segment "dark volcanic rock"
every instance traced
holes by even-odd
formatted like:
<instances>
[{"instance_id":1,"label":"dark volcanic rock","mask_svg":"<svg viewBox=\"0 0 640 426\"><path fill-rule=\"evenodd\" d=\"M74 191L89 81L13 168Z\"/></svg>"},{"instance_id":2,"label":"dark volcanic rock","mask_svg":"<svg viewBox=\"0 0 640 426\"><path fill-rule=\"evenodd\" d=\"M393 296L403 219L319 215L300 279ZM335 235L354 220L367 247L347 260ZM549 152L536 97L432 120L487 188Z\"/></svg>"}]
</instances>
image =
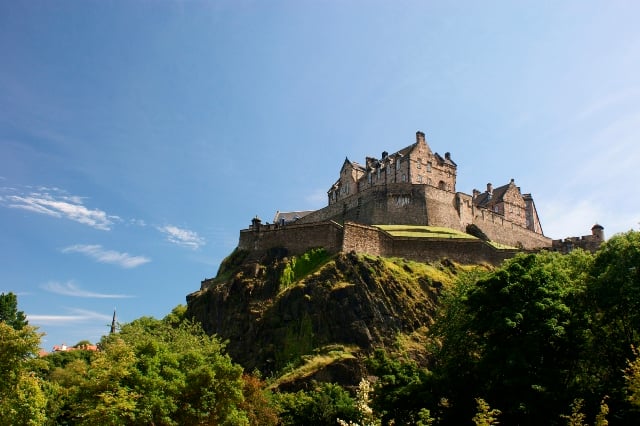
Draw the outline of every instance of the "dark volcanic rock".
<instances>
[{"instance_id":1,"label":"dark volcanic rock","mask_svg":"<svg viewBox=\"0 0 640 426\"><path fill-rule=\"evenodd\" d=\"M395 346L398 334L408 334L430 325L441 283L433 281L430 277L417 274L408 267L397 266L402 260L393 261L352 254L338 254L313 272L286 287L282 284L280 278L288 260L286 250L272 251L257 262L235 253L223 265L216 279L203 281L202 289L188 296L188 315L201 322L206 331L226 341L229 354L248 371L255 369L270 374L321 348L333 345L354 348L361 356L365 356L377 348ZM361 375L361 367L355 367L347 362L328 367L311 377L317 380L336 377L347 377L354 380Z\"/></svg>"}]
</instances>

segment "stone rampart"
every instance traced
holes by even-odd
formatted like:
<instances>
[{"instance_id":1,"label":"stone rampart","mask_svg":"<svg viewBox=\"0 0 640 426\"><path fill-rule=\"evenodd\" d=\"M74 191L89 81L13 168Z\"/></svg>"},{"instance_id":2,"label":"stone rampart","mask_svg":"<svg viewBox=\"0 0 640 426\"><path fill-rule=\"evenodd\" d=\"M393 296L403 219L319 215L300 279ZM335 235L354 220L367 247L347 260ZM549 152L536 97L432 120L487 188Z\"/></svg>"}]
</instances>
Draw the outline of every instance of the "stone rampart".
<instances>
[{"instance_id":1,"label":"stone rampart","mask_svg":"<svg viewBox=\"0 0 640 426\"><path fill-rule=\"evenodd\" d=\"M552 250L564 253L568 253L578 248L588 251L593 252L597 251L603 242L601 238L593 235L586 235L579 237L570 237L563 239L553 240L552 245Z\"/></svg>"},{"instance_id":2,"label":"stone rampart","mask_svg":"<svg viewBox=\"0 0 640 426\"><path fill-rule=\"evenodd\" d=\"M389 236L378 229L374 227L353 223L346 223L344 228L343 251L348 252L354 251L360 253L365 253L376 256L383 256L389 243L388 242Z\"/></svg>"},{"instance_id":3,"label":"stone rampart","mask_svg":"<svg viewBox=\"0 0 640 426\"><path fill-rule=\"evenodd\" d=\"M311 224L295 224L282 226L276 225L260 225L255 228L241 230L238 248L256 253L260 253L275 247L286 247L291 254L295 255L302 254L311 248L323 247L328 251L334 253L341 251L343 239L343 227L335 222L322 222Z\"/></svg>"},{"instance_id":4,"label":"stone rampart","mask_svg":"<svg viewBox=\"0 0 640 426\"><path fill-rule=\"evenodd\" d=\"M378 228L348 221L342 226L334 222L320 222L322 223L287 225L283 226L263 225L240 232L239 248L248 250L257 256L270 248L285 247L291 255L299 255L312 248L323 247L328 251L334 253L341 251L363 253L376 256L405 258L422 262L431 262L446 258L464 264L472 264L487 263L497 265L507 258L514 256L519 250L508 250L498 249L486 242L476 239L454 238L423 238L395 237Z\"/></svg>"},{"instance_id":5,"label":"stone rampart","mask_svg":"<svg viewBox=\"0 0 640 426\"><path fill-rule=\"evenodd\" d=\"M351 251L387 257L400 257L422 262L428 262L437 261L446 258L464 264L474 264L487 263L496 265L518 253L521 250L497 249L488 243L478 239L456 238L424 238L394 237L379 228L352 223L344 223L344 236L343 251Z\"/></svg>"},{"instance_id":6,"label":"stone rampart","mask_svg":"<svg viewBox=\"0 0 640 426\"><path fill-rule=\"evenodd\" d=\"M499 242L503 244L515 247L527 249L551 248L552 240L546 236L533 232L505 219L502 215L495 213L485 209L475 209L475 214L472 222L477 226L487 235L490 240Z\"/></svg>"}]
</instances>

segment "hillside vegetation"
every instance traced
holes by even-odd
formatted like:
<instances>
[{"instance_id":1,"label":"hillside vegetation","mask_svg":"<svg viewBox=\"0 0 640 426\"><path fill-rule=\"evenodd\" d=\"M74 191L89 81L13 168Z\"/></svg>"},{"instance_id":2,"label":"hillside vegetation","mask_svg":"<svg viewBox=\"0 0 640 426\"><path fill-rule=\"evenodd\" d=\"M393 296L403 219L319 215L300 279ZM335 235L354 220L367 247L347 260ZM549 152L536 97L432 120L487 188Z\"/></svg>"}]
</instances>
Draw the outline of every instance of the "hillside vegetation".
<instances>
[{"instance_id":1,"label":"hillside vegetation","mask_svg":"<svg viewBox=\"0 0 640 426\"><path fill-rule=\"evenodd\" d=\"M233 358L249 370L258 369L268 375L279 374L286 370L289 378L314 378L319 374L345 384L357 385L364 371L362 360L377 347L400 352L404 351L416 359L425 359L424 333L432 322L439 295L443 289L452 286L458 275L469 270L487 270L481 266L465 267L448 262L432 265L397 259L388 259L352 254L329 255L322 249L314 249L300 256L287 256L286 249L271 250L260 260L245 261L248 256L237 251L224 261L217 277L204 285L202 290L189 296L187 314L201 323L206 331L228 341L227 349ZM301 367L299 377L290 373ZM317 372L308 365L317 365Z\"/></svg>"},{"instance_id":2,"label":"hillside vegetation","mask_svg":"<svg viewBox=\"0 0 640 426\"><path fill-rule=\"evenodd\" d=\"M122 326L118 332L101 338L98 353L80 349L37 358L40 337L17 306L15 294L0 294L0 416L6 424L53 425L202 425L509 425L640 425L640 360L636 349L640 343L640 233L632 231L610 238L596 254L576 250L567 255L555 253L520 254L494 270L483 266L459 266L445 260L432 265L352 254L329 255L320 248L294 258L281 249L273 250L260 259L252 259L249 253L236 251L224 261L216 278L204 282L201 290L189 296L189 307L179 306L162 320L144 317Z\"/></svg>"}]
</instances>

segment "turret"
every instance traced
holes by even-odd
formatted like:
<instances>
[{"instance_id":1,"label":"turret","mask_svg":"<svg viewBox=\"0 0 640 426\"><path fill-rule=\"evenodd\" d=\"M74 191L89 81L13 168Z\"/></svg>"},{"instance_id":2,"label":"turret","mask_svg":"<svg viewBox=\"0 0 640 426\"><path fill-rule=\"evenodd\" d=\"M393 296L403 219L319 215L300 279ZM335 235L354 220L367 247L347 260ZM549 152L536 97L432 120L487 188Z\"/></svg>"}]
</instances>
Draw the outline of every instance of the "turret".
<instances>
[{"instance_id":1,"label":"turret","mask_svg":"<svg viewBox=\"0 0 640 426\"><path fill-rule=\"evenodd\" d=\"M251 223L253 224L251 226L254 231L259 231L260 229L261 224L261 220L257 215L252 219Z\"/></svg>"},{"instance_id":2,"label":"turret","mask_svg":"<svg viewBox=\"0 0 640 426\"><path fill-rule=\"evenodd\" d=\"M606 240L605 239L604 231L604 227L596 223L591 229L592 233L593 236L598 239L602 241Z\"/></svg>"}]
</instances>

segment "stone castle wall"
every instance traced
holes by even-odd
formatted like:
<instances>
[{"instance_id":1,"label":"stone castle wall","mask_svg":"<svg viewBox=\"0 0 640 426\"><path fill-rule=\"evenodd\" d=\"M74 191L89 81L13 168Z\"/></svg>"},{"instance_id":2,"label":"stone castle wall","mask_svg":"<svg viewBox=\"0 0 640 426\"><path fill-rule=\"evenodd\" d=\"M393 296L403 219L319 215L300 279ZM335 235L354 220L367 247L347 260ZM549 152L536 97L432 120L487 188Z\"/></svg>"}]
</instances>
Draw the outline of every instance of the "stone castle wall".
<instances>
[{"instance_id":1,"label":"stone castle wall","mask_svg":"<svg viewBox=\"0 0 640 426\"><path fill-rule=\"evenodd\" d=\"M595 252L599 248L603 241L603 239L596 235L587 235L579 237L571 237L564 239L553 240L552 246L552 250L564 253L568 253L578 248L582 249L586 251Z\"/></svg>"},{"instance_id":2,"label":"stone castle wall","mask_svg":"<svg viewBox=\"0 0 640 426\"><path fill-rule=\"evenodd\" d=\"M488 236L490 240L495 241L511 246L528 249L546 248L550 248L552 243L551 239L545 236L521 227L507 220L502 216L485 209L475 209L475 214L472 222L477 226Z\"/></svg>"},{"instance_id":3,"label":"stone castle wall","mask_svg":"<svg viewBox=\"0 0 640 426\"><path fill-rule=\"evenodd\" d=\"M343 250L387 257L400 257L422 262L432 262L446 258L464 264L472 264L487 263L496 265L513 256L520 251L515 249L509 250L499 250L487 243L478 239L444 238L425 238L393 237L386 232L377 228L353 223L346 223L344 229L344 239Z\"/></svg>"},{"instance_id":4,"label":"stone castle wall","mask_svg":"<svg viewBox=\"0 0 640 426\"><path fill-rule=\"evenodd\" d=\"M240 231L238 248L256 253L260 253L275 247L286 247L291 254L296 255L302 254L311 248L323 247L328 251L334 253L338 252L342 249L343 235L343 226L333 222L322 222L313 224L298 224L281 226L277 225L261 225Z\"/></svg>"},{"instance_id":5,"label":"stone castle wall","mask_svg":"<svg viewBox=\"0 0 640 426\"><path fill-rule=\"evenodd\" d=\"M552 240L541 234L536 233L506 219L503 215L475 206L470 195L445 191L429 185L402 183L394 183L361 191L303 217L297 222L307 224L325 221L334 221L340 223L351 221L367 225L384 224L426 225L446 227L465 232L467 225L472 224L477 226L492 240L506 245L528 249L533 249L550 247Z\"/></svg>"},{"instance_id":6,"label":"stone castle wall","mask_svg":"<svg viewBox=\"0 0 640 426\"><path fill-rule=\"evenodd\" d=\"M376 256L399 257L422 262L436 261L445 258L464 264L472 264L487 263L496 265L516 254L519 250L500 250L479 239L408 238L394 237L384 231L377 228L356 223L348 222L341 226L333 221L303 225L288 225L284 226L266 225L241 231L238 248L251 251L256 256L272 248L285 247L291 255L299 255L312 248L322 247L332 253L353 251Z\"/></svg>"}]
</instances>

